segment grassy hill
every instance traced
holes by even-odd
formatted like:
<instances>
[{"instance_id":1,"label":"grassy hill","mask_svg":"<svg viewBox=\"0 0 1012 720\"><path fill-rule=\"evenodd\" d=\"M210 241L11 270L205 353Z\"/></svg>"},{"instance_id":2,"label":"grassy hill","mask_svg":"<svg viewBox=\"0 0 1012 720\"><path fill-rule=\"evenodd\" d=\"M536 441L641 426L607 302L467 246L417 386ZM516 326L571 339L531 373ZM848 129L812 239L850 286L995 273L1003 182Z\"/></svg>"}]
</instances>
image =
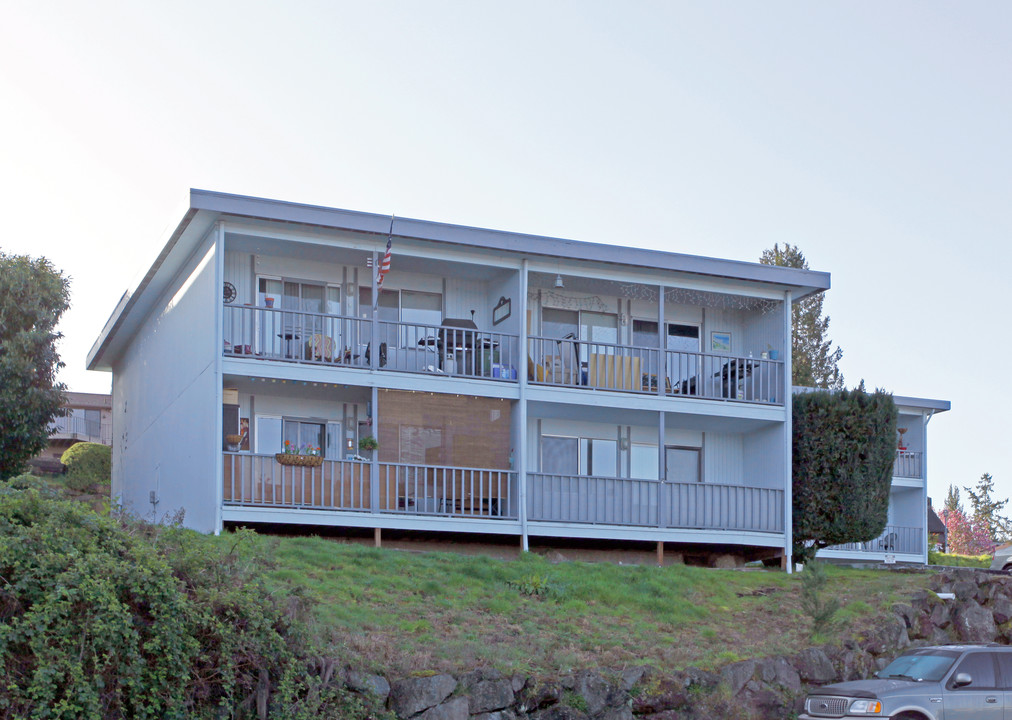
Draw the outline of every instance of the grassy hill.
<instances>
[{"instance_id":1,"label":"grassy hill","mask_svg":"<svg viewBox=\"0 0 1012 720\"><path fill-rule=\"evenodd\" d=\"M491 665L508 672L553 673L589 666L624 666L647 663L663 668L694 666L712 668L746 657L790 653L812 643L809 620L800 607L800 577L756 568L743 571L580 563L551 564L536 554L512 561L444 553L417 553L371 548L312 537L263 540L273 545L272 583L296 585L317 602L315 612L320 631L345 648L347 661L395 675L424 670L457 670L475 665ZM841 629L816 643L855 633L875 622L876 616L927 583L924 574L911 572L830 568L829 592L842 600Z\"/></svg>"}]
</instances>

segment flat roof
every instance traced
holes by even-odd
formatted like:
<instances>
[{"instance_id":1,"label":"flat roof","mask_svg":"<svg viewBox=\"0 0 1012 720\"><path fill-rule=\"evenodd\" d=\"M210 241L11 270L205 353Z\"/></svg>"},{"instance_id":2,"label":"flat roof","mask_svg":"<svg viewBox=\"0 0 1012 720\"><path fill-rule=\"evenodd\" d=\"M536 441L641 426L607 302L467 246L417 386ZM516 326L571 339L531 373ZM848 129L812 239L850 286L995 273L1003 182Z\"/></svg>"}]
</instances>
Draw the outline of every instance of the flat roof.
<instances>
[{"instance_id":1,"label":"flat roof","mask_svg":"<svg viewBox=\"0 0 1012 720\"><path fill-rule=\"evenodd\" d=\"M135 329L154 301L168 285L185 260L198 246L207 230L218 219L231 217L377 235L385 238L391 230L391 216L196 189L191 189L182 217L170 232L147 272L123 295L89 353L87 369L111 369L106 354L122 331ZM457 225L408 218L394 217L392 225L393 237L484 249L521 256L533 256L709 276L791 289L795 300L830 289L830 273L702 256L564 239Z\"/></svg>"},{"instance_id":2,"label":"flat roof","mask_svg":"<svg viewBox=\"0 0 1012 720\"><path fill-rule=\"evenodd\" d=\"M897 395L893 394L894 403L899 407L904 407L917 409L930 410L936 412L944 412L951 409L951 402L946 400ZM833 391L807 386L792 386L793 393L828 392L833 392Z\"/></svg>"}]
</instances>

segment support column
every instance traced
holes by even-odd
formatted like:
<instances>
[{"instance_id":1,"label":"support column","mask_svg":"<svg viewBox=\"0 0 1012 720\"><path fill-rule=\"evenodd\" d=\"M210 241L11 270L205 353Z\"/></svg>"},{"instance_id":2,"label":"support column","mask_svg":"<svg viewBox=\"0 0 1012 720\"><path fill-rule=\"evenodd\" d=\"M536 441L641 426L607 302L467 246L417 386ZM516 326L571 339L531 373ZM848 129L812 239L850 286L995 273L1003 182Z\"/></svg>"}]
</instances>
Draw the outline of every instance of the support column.
<instances>
[{"instance_id":1,"label":"support column","mask_svg":"<svg viewBox=\"0 0 1012 720\"><path fill-rule=\"evenodd\" d=\"M377 549L381 547L381 535L382 533L381 528L374 528L374 545Z\"/></svg>"},{"instance_id":2,"label":"support column","mask_svg":"<svg viewBox=\"0 0 1012 720\"><path fill-rule=\"evenodd\" d=\"M370 506L371 512L375 513L379 511L380 484L380 478L378 456L379 448L371 449L370 468ZM378 440L378 389L374 386L371 390L371 400L370 404L371 408L370 426L372 437ZM375 352L372 357L375 358Z\"/></svg>"},{"instance_id":3,"label":"support column","mask_svg":"<svg viewBox=\"0 0 1012 720\"><path fill-rule=\"evenodd\" d=\"M520 288L519 317L520 325L519 342L521 359L518 363L519 398L518 405L518 418L519 435L515 459L518 482L518 516L521 528L521 552L529 552L529 543L527 525L527 495L528 437L527 396L528 380L525 359L529 353L527 320L528 260L523 259L520 271Z\"/></svg>"},{"instance_id":4,"label":"support column","mask_svg":"<svg viewBox=\"0 0 1012 720\"><path fill-rule=\"evenodd\" d=\"M218 291L215 295L215 337L214 372L215 394L215 464L215 511L214 534L219 535L223 529L223 521L222 517L224 498L224 459L221 446L221 439L223 435L223 370L224 324L223 318L224 304L222 293ZM224 280L224 268L225 232L224 223L217 223L211 231L214 250L215 270L215 288L222 288Z\"/></svg>"},{"instance_id":5,"label":"support column","mask_svg":"<svg viewBox=\"0 0 1012 720\"><path fill-rule=\"evenodd\" d=\"M378 266L379 258L378 253L374 251L372 254L372 271L371 275L372 299L371 338L371 343L369 347L370 353L370 368L375 371L379 366L379 347L380 343L379 332L378 310L379 290L377 280L379 264Z\"/></svg>"},{"instance_id":6,"label":"support column","mask_svg":"<svg viewBox=\"0 0 1012 720\"><path fill-rule=\"evenodd\" d=\"M784 557L788 574L792 573L793 569L792 549L793 537L792 511L793 507L792 492L792 466L793 450L792 405L792 294L789 289L784 295L784 409L785 413L784 428L784 480L785 546Z\"/></svg>"},{"instance_id":7,"label":"support column","mask_svg":"<svg viewBox=\"0 0 1012 720\"><path fill-rule=\"evenodd\" d=\"M658 290L659 294L658 299L658 353L657 382L657 394L664 397L667 381L666 344L665 321L665 285L659 285Z\"/></svg>"},{"instance_id":8,"label":"support column","mask_svg":"<svg viewBox=\"0 0 1012 720\"><path fill-rule=\"evenodd\" d=\"M656 547L657 561L657 565L662 568L664 564L664 541L658 541Z\"/></svg>"},{"instance_id":9,"label":"support column","mask_svg":"<svg viewBox=\"0 0 1012 720\"><path fill-rule=\"evenodd\" d=\"M658 414L658 495L657 524L659 528L665 527L666 523L665 511L669 504L669 489L666 480L666 455L665 448L666 426L665 412L661 411Z\"/></svg>"}]
</instances>

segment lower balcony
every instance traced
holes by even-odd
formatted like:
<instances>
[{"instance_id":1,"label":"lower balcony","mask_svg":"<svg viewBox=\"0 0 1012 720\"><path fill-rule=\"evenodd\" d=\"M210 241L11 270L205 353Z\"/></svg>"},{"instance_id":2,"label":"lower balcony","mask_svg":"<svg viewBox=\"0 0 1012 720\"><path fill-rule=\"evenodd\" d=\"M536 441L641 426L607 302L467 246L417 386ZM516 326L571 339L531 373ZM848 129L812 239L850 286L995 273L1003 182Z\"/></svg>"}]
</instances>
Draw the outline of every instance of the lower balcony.
<instances>
[{"instance_id":1,"label":"lower balcony","mask_svg":"<svg viewBox=\"0 0 1012 720\"><path fill-rule=\"evenodd\" d=\"M887 526L881 535L871 541L851 543L827 547L825 551L834 551L858 554L900 554L921 555L924 551L924 541L925 529L917 527L893 526Z\"/></svg>"},{"instance_id":2,"label":"lower balcony","mask_svg":"<svg viewBox=\"0 0 1012 720\"><path fill-rule=\"evenodd\" d=\"M703 483L665 482L654 480L527 473L528 521L604 525L775 533L784 533L784 491L779 489Z\"/></svg>"},{"instance_id":3,"label":"lower balcony","mask_svg":"<svg viewBox=\"0 0 1012 720\"><path fill-rule=\"evenodd\" d=\"M459 517L492 520L517 520L516 472L504 470L436 466L381 462L376 465L377 471L374 482L372 462L356 460L325 460L317 467L282 465L274 455L226 452L223 460L224 504L229 506L287 508L360 512L377 512L407 515Z\"/></svg>"}]
</instances>

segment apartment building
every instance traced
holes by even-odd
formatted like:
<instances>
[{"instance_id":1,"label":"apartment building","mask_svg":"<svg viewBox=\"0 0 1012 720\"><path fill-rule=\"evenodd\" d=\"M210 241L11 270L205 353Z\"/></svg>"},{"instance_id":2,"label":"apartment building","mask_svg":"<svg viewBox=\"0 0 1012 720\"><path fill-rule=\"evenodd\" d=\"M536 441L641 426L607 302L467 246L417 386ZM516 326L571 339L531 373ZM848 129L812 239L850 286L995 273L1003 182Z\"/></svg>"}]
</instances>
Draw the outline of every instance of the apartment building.
<instances>
[{"instance_id":1,"label":"apartment building","mask_svg":"<svg viewBox=\"0 0 1012 720\"><path fill-rule=\"evenodd\" d=\"M67 392L62 412L51 422L49 440L45 449L28 462L35 473L62 472L64 468L60 460L64 452L73 445L79 442L90 442L112 445L112 426L111 395L106 394L75 392Z\"/></svg>"},{"instance_id":2,"label":"apartment building","mask_svg":"<svg viewBox=\"0 0 1012 720\"><path fill-rule=\"evenodd\" d=\"M157 517L183 508L186 525L210 533L232 524L309 525L460 536L512 536L519 546L561 539L601 544L636 543L659 550L729 552L748 558L790 554L791 388L791 305L831 286L828 273L512 233L196 190L140 284L124 295L89 354L88 368L113 372L114 494L137 514Z\"/></svg>"}]
</instances>

